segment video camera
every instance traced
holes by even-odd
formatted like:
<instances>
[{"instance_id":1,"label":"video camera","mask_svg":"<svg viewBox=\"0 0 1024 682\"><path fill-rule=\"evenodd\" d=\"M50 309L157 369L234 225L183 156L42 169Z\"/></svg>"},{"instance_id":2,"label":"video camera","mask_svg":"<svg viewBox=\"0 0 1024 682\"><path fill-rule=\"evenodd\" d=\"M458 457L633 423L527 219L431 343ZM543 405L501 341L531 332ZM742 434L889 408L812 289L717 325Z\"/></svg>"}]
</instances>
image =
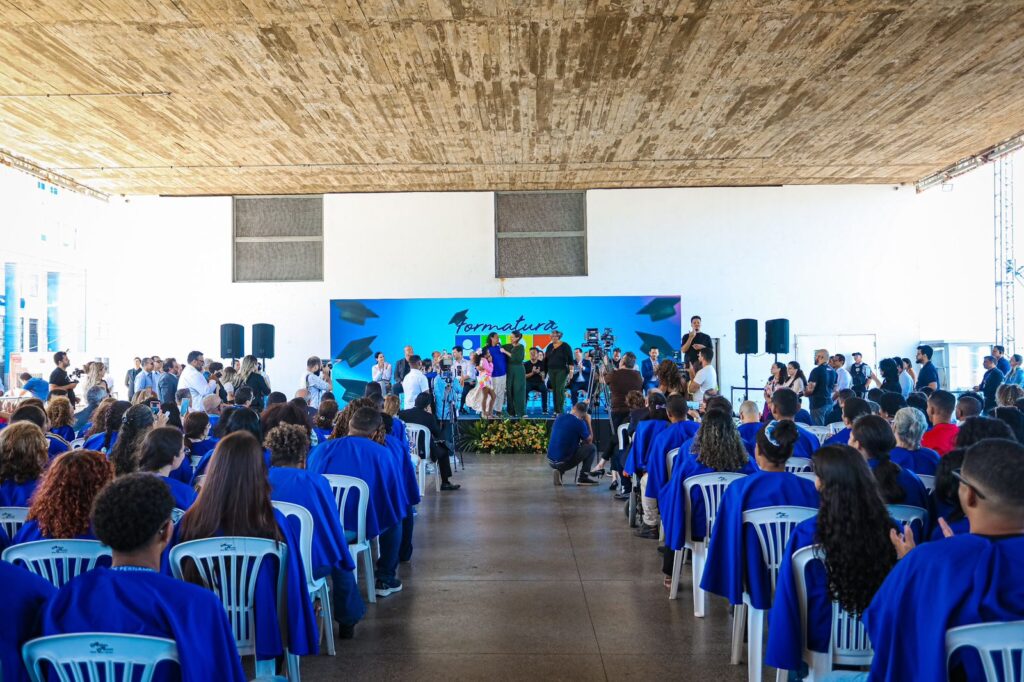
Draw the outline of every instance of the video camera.
<instances>
[{"instance_id":1,"label":"video camera","mask_svg":"<svg viewBox=\"0 0 1024 682\"><path fill-rule=\"evenodd\" d=\"M439 362L439 366L437 369L439 377L450 384L453 378L452 367L453 362L451 355L447 353L443 353L440 358Z\"/></svg>"},{"instance_id":2,"label":"video camera","mask_svg":"<svg viewBox=\"0 0 1024 682\"><path fill-rule=\"evenodd\" d=\"M606 326L600 334L598 328L586 328L583 341L581 347L589 349L592 353L593 360L595 364L604 359L615 344L615 336L612 328Z\"/></svg>"}]
</instances>

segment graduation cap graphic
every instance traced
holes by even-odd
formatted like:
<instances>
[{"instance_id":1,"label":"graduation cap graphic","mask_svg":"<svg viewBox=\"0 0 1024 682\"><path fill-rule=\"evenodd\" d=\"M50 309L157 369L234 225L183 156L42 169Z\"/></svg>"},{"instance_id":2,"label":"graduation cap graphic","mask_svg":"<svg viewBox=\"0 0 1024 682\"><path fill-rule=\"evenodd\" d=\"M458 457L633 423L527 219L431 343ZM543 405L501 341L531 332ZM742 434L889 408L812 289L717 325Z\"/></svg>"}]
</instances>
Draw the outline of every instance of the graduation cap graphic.
<instances>
[{"instance_id":1,"label":"graduation cap graphic","mask_svg":"<svg viewBox=\"0 0 1024 682\"><path fill-rule=\"evenodd\" d=\"M342 400L345 402L350 402L364 397L365 389L368 382L360 380L348 379L339 379L338 381L344 390L343 391Z\"/></svg>"},{"instance_id":2,"label":"graduation cap graphic","mask_svg":"<svg viewBox=\"0 0 1024 682\"><path fill-rule=\"evenodd\" d=\"M454 314L450 319L448 324L460 325L464 323L468 318L468 309L464 309Z\"/></svg>"},{"instance_id":3,"label":"graduation cap graphic","mask_svg":"<svg viewBox=\"0 0 1024 682\"><path fill-rule=\"evenodd\" d=\"M639 336L642 342L641 350L644 354L648 354L651 348L658 348L661 355L665 356L670 358L676 350L663 336L637 331L635 333Z\"/></svg>"},{"instance_id":4,"label":"graduation cap graphic","mask_svg":"<svg viewBox=\"0 0 1024 682\"><path fill-rule=\"evenodd\" d=\"M679 302L679 298L669 297L659 297L652 300L639 310L637 311L636 315L649 315L652 322L656 322L662 320L672 317L675 313L675 307Z\"/></svg>"},{"instance_id":5,"label":"graduation cap graphic","mask_svg":"<svg viewBox=\"0 0 1024 682\"><path fill-rule=\"evenodd\" d=\"M371 336L350 341L335 357L340 360L345 362L351 367L355 367L360 363L371 356L372 352L370 345L376 338L376 336Z\"/></svg>"},{"instance_id":6,"label":"graduation cap graphic","mask_svg":"<svg viewBox=\"0 0 1024 682\"><path fill-rule=\"evenodd\" d=\"M364 325L367 318L378 318L379 316L372 310L365 306L362 302L356 301L340 301L336 303L339 313L339 318L353 324Z\"/></svg>"}]
</instances>

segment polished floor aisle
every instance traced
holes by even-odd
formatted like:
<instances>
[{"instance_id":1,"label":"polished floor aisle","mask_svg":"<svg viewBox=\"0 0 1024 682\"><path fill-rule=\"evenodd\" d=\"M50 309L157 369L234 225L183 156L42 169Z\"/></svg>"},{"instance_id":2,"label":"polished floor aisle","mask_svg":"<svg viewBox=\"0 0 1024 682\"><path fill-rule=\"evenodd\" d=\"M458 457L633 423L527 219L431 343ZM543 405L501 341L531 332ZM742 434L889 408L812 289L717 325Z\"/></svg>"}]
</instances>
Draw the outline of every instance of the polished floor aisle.
<instances>
[{"instance_id":1,"label":"polished floor aisle","mask_svg":"<svg viewBox=\"0 0 1024 682\"><path fill-rule=\"evenodd\" d=\"M306 657L302 663L303 679L414 680L584 680L659 679L742 680L747 667L729 665L730 620L724 600L710 598L707 618L693 618L688 566L679 600L671 603L663 586L655 541L636 539L627 528L621 503L613 503L606 485L597 488L553 487L551 473L541 456L469 455L455 480L465 485L460 492L439 494L429 491L418 511L413 561L399 569L405 590L370 606L352 641L338 641L337 656Z\"/></svg>"}]
</instances>

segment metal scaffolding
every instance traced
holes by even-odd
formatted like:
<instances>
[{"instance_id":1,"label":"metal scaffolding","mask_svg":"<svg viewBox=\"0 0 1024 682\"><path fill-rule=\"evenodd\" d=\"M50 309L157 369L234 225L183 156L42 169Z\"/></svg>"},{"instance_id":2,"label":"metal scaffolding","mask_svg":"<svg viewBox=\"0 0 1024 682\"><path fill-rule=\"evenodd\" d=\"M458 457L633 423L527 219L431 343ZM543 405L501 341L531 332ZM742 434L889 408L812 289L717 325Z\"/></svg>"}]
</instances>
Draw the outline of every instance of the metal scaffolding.
<instances>
[{"instance_id":1,"label":"metal scaffolding","mask_svg":"<svg viewBox=\"0 0 1024 682\"><path fill-rule=\"evenodd\" d=\"M1005 154L994 160L994 194L993 198L994 214L994 259L995 281L995 343L1005 347L1007 353L1015 353L1015 289L1018 281L1022 276L1016 263L1014 250L1013 161L1013 154Z\"/></svg>"}]
</instances>

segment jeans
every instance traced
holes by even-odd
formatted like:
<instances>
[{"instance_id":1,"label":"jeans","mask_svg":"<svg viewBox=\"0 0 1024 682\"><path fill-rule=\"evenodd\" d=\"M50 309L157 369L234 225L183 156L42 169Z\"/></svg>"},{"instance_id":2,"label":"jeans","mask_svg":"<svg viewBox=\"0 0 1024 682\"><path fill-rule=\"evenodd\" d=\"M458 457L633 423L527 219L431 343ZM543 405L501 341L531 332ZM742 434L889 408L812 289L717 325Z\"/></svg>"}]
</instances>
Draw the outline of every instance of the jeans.
<instances>
[{"instance_id":1,"label":"jeans","mask_svg":"<svg viewBox=\"0 0 1024 682\"><path fill-rule=\"evenodd\" d=\"M378 538L380 553L377 563L375 577L379 579L395 580L396 576L402 538L403 524L397 523L381 533Z\"/></svg>"},{"instance_id":2,"label":"jeans","mask_svg":"<svg viewBox=\"0 0 1024 682\"><path fill-rule=\"evenodd\" d=\"M334 620L343 625L353 625L359 622L365 613L366 608L352 571L335 568L331 572L332 585L331 596L333 615Z\"/></svg>"},{"instance_id":3,"label":"jeans","mask_svg":"<svg viewBox=\"0 0 1024 682\"><path fill-rule=\"evenodd\" d=\"M831 403L826 403L825 405L819 408L811 408L810 412L812 421L815 425L822 426L826 425L826 420L828 415L832 408Z\"/></svg>"},{"instance_id":4,"label":"jeans","mask_svg":"<svg viewBox=\"0 0 1024 682\"><path fill-rule=\"evenodd\" d=\"M548 462L550 467L559 470L562 474L571 470L582 463L585 468L581 471L581 475L585 475L593 468L594 460L596 456L596 447L591 443L583 443L577 449L568 459L562 462L556 462L549 459Z\"/></svg>"},{"instance_id":5,"label":"jeans","mask_svg":"<svg viewBox=\"0 0 1024 682\"><path fill-rule=\"evenodd\" d=\"M467 394L476 386L476 382L467 380L464 383L461 388L461 392L459 408L460 412L465 409L465 403Z\"/></svg>"}]
</instances>

